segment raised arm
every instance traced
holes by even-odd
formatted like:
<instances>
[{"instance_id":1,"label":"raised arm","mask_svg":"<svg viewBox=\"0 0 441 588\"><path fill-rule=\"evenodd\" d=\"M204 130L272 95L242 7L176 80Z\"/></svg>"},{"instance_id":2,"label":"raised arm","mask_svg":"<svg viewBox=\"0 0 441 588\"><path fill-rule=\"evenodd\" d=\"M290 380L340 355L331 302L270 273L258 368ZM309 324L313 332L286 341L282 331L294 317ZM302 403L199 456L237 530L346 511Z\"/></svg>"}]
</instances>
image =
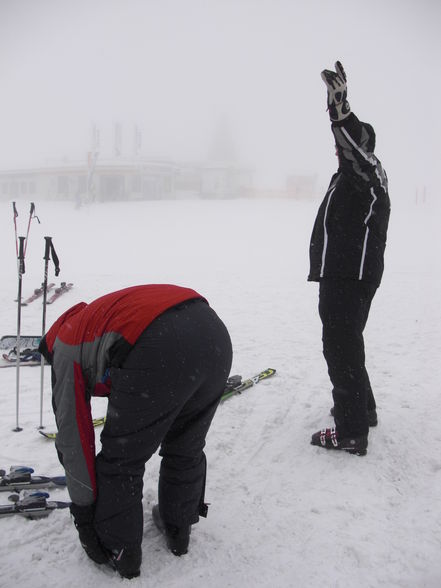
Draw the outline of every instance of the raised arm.
<instances>
[{"instance_id":1,"label":"raised arm","mask_svg":"<svg viewBox=\"0 0 441 588\"><path fill-rule=\"evenodd\" d=\"M330 70L323 70L321 76L327 88L327 103L339 161L339 168L345 175L362 184L368 183L375 186L379 186L386 191L387 187L387 177L379 161L374 154L376 137L372 126L359 120L351 110L347 97L347 77L341 62L337 61L335 65L335 72Z\"/></svg>"}]
</instances>

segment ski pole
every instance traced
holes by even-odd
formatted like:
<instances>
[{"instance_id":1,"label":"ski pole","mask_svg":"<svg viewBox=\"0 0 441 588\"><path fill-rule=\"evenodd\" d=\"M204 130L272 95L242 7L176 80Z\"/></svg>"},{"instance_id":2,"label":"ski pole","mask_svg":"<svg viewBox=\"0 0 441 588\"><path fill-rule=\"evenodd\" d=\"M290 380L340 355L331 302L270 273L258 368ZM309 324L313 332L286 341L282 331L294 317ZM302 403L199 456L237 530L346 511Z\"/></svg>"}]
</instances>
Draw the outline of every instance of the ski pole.
<instances>
[{"instance_id":1,"label":"ski pole","mask_svg":"<svg viewBox=\"0 0 441 588\"><path fill-rule=\"evenodd\" d=\"M17 311L17 328L16 351L17 358L16 365L16 427L13 431L20 431L23 429L19 427L19 398L20 376L20 347L21 325L22 289L22 277L25 272L25 257L31 222L33 218L37 218L37 220L40 224L39 218L35 215L35 206L33 202L31 203L27 230L26 237L17 237L17 221L18 213L15 202L13 202L14 226L15 232L16 250L18 262L18 293L17 300L18 304Z\"/></svg>"},{"instance_id":2,"label":"ski pole","mask_svg":"<svg viewBox=\"0 0 441 588\"><path fill-rule=\"evenodd\" d=\"M59 260L52 242L52 237L46 236L45 238L44 269L43 292L43 302L42 325L42 338L45 334L46 326L47 290L48 272L48 268L51 255L55 266L55 276L58 276L60 271ZM45 361L42 354L41 359L40 395L40 422L39 429L43 429L43 400L44 378L44 369Z\"/></svg>"},{"instance_id":3,"label":"ski pole","mask_svg":"<svg viewBox=\"0 0 441 588\"><path fill-rule=\"evenodd\" d=\"M17 222L16 220L18 216L18 214L15 201L12 203L13 207L14 223L15 235L16 253L17 259L19 255L18 241L17 232Z\"/></svg>"},{"instance_id":4,"label":"ski pole","mask_svg":"<svg viewBox=\"0 0 441 588\"><path fill-rule=\"evenodd\" d=\"M31 222L33 218L36 218L39 224L40 224L39 218L35 215L35 205L32 201L31 203L29 217L27 231L24 249L24 257L26 254L27 244L28 240Z\"/></svg>"},{"instance_id":5,"label":"ski pole","mask_svg":"<svg viewBox=\"0 0 441 588\"><path fill-rule=\"evenodd\" d=\"M20 347L21 325L21 313L22 291L22 277L25 272L24 253L24 247L25 237L19 237L18 254L18 292L17 299L18 303L17 312L17 328L16 351L17 360L16 365L16 427L13 431L18 432L22 430L19 426L19 397L20 375Z\"/></svg>"}]
</instances>

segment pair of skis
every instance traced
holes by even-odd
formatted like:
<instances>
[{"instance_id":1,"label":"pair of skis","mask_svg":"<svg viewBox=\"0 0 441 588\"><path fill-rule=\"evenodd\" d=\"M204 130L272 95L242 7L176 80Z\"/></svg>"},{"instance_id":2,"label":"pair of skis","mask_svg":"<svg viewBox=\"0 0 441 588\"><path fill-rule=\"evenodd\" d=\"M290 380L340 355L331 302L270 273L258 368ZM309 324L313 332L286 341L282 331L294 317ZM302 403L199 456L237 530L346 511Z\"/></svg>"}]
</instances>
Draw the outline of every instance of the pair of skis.
<instances>
[{"instance_id":1,"label":"pair of skis","mask_svg":"<svg viewBox=\"0 0 441 588\"><path fill-rule=\"evenodd\" d=\"M48 500L49 494L40 490L42 488L63 488L67 485L65 476L56 476L54 477L35 475L33 468L26 466L12 466L8 474L4 470L0 470L0 492L13 492L7 499L14 504L4 504L0 505L0 518L15 515L19 515L32 519L45 517L49 515L53 510L67 508L70 504L69 502L55 501Z\"/></svg>"},{"instance_id":2,"label":"pair of skis","mask_svg":"<svg viewBox=\"0 0 441 588\"><path fill-rule=\"evenodd\" d=\"M53 291L53 294L47 299L46 303L51 304L57 300L61 296L65 293L69 291L73 287L73 283L61 282L60 286L57 289L55 283L50 283L47 285L46 292ZM44 283L42 286L34 290L34 293L21 303L23 307L28 305L39 298L43 296L44 292Z\"/></svg>"},{"instance_id":3,"label":"pair of skis","mask_svg":"<svg viewBox=\"0 0 441 588\"><path fill-rule=\"evenodd\" d=\"M20 363L24 366L35 366L41 364L41 356L38 351L38 347L41 339L41 335L32 336L26 335L28 336L20 336ZM1 355L0 368L16 366L17 362L17 352L16 348L17 340L17 335L4 335L0 341L0 349L9 350L8 353L4 353Z\"/></svg>"},{"instance_id":4,"label":"pair of skis","mask_svg":"<svg viewBox=\"0 0 441 588\"><path fill-rule=\"evenodd\" d=\"M26 299L27 300L22 301L22 306L25 306L31 303L42 296L44 292L44 284L42 284L41 287L34 289L34 290L33 294ZM48 283L46 291L48 292L52 290L55 286L55 283Z\"/></svg>"},{"instance_id":5,"label":"pair of skis","mask_svg":"<svg viewBox=\"0 0 441 588\"><path fill-rule=\"evenodd\" d=\"M27 348L20 350L20 364L28 366L34 366L41 365L41 355L36 348L34 349ZM2 358L5 363L0 365L0 367L4 367L15 366L17 363L17 352L15 347L7 354L2 354Z\"/></svg>"}]
</instances>

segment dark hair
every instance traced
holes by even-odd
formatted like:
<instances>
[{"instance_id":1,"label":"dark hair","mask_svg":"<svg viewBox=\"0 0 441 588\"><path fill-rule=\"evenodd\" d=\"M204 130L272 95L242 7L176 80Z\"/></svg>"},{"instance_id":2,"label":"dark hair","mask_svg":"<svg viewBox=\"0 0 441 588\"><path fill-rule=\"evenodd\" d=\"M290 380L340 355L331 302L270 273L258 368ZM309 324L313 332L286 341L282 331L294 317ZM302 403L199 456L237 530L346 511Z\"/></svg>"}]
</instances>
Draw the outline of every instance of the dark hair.
<instances>
[{"instance_id":1,"label":"dark hair","mask_svg":"<svg viewBox=\"0 0 441 588\"><path fill-rule=\"evenodd\" d=\"M375 149L376 139L375 131L371 125L365 122L361 123L364 129L367 133L368 134L368 138L366 146L367 151L371 153L373 153Z\"/></svg>"}]
</instances>

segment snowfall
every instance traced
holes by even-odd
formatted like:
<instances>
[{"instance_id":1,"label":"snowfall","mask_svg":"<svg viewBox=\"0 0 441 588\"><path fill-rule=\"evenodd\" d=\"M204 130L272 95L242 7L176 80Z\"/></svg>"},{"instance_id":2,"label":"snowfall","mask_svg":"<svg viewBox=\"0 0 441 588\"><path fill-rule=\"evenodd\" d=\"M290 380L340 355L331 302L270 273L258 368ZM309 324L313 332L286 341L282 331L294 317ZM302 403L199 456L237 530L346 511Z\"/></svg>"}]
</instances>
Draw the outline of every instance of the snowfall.
<instances>
[{"instance_id":1,"label":"snowfall","mask_svg":"<svg viewBox=\"0 0 441 588\"><path fill-rule=\"evenodd\" d=\"M249 377L269 367L278 370L275 376L220 404L207 439L208 474L206 499L210 504L209 515L193 528L189 553L179 558L171 555L151 518L151 507L155 503L159 460L156 454L147 465L144 480L144 534L141 578L125 581L109 569L94 564L84 553L67 510L54 511L45 519L30 520L17 516L0 520L0 587L108 587L124 585L168 588L335 587L435 588L441 586L441 336L441 234L438 229L441 207L434 200L394 199L393 195L384 280L375 298L365 333L367 365L378 403L379 425L370 431L368 456L359 457L310 446L311 433L330 424L331 388L322 354L317 284L307 282L309 238L319 200L262 199L161 201L122 203L94 203L77 209L71 202L35 201L37 218L31 222L23 281L24 298L44 279L44 236L51 236L60 259L61 273L56 279L52 262L49 268L49 281L75 283L73 289L47 308L47 328L69 306L130 285L146 283L170 283L192 287L204 295L228 327L234 345L233 373ZM32 466L39 475L63 475L53 442L38 434L39 425L53 432L49 367L44 368L43 395L40 367L21 367L18 388L15 368L1 369L0 469L20 464ZM0 243L3 256L0 289L1 335L16 334L18 285L12 203L3 201L0 205ZM42 334L42 303L37 301L21 309L21 334ZM18 235L25 235L29 216L29 201L18 201ZM93 415L105 415L106 400L92 399ZM51 499L69 500L66 488L51 490ZM2 492L0 504L8 503L8 493Z\"/></svg>"}]
</instances>

